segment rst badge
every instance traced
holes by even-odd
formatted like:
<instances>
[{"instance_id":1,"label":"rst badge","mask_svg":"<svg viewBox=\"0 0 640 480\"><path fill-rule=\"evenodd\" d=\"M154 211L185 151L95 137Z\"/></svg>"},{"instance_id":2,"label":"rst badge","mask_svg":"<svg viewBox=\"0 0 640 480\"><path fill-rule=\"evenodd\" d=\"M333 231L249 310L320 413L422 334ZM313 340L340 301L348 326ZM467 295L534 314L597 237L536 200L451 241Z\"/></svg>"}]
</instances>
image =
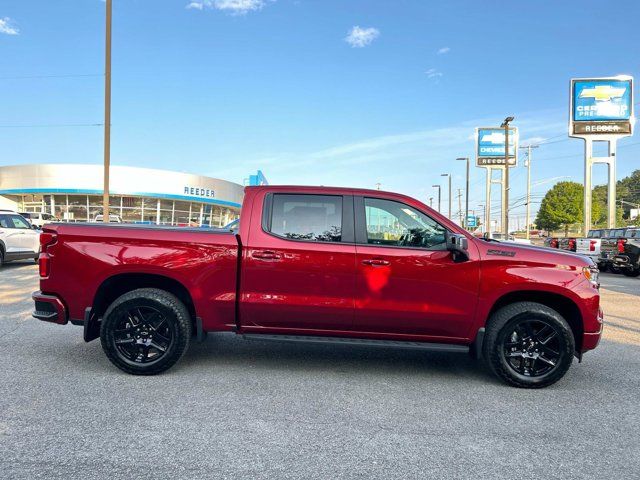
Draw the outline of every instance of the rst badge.
<instances>
[{"instance_id":1,"label":"rst badge","mask_svg":"<svg viewBox=\"0 0 640 480\"><path fill-rule=\"evenodd\" d=\"M602 135L613 135L626 136L632 134L633 122L633 81L632 77L620 77L589 79L572 79L571 86L570 136Z\"/></svg>"}]
</instances>

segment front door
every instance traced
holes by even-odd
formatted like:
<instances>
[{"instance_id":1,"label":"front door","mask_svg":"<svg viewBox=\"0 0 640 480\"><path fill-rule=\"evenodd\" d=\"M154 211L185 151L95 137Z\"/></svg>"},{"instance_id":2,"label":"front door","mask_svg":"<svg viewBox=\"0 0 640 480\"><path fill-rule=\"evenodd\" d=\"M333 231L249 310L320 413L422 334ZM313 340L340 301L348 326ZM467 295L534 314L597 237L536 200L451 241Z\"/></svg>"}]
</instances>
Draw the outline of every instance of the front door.
<instances>
[{"instance_id":1,"label":"front door","mask_svg":"<svg viewBox=\"0 0 640 480\"><path fill-rule=\"evenodd\" d=\"M249 239L243 250L241 281L240 321L244 329L297 330L301 333L314 333L310 331L347 331L353 327L355 280L355 249L353 237L353 201L351 196L283 193L271 193L256 201L264 203L257 206L263 217L261 222L258 214L253 214Z\"/></svg>"},{"instance_id":2,"label":"front door","mask_svg":"<svg viewBox=\"0 0 640 480\"><path fill-rule=\"evenodd\" d=\"M355 205L356 221L356 265L357 271L355 331L429 336L441 338L466 338L469 334L476 306L479 283L479 268L477 259L456 263L445 245L445 227L439 224L426 214L402 202L381 198L356 197Z\"/></svg>"}]
</instances>

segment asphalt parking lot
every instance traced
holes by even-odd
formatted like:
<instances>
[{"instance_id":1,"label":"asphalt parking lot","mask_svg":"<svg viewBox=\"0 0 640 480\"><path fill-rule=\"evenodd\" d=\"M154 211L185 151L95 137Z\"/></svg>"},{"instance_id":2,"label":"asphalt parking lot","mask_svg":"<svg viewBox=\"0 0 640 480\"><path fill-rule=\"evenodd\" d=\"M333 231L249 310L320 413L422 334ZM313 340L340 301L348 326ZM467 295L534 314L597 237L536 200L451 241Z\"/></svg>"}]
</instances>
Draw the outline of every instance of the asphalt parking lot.
<instances>
[{"instance_id":1,"label":"asphalt parking lot","mask_svg":"<svg viewBox=\"0 0 640 480\"><path fill-rule=\"evenodd\" d=\"M169 372L156 377L131 377L114 368L103 355L99 342L84 344L80 327L50 325L31 318L30 292L38 288L36 267L28 262L5 265L0 271L0 478L127 478L133 476L164 478L399 478L638 478L640 474L640 280L609 274L602 275L603 304L607 322L604 339L598 349L586 355L583 364L574 364L564 380L544 390L520 390L503 385L467 355L353 347L247 342L229 335L211 335L203 344L194 344L183 360Z\"/></svg>"}]
</instances>

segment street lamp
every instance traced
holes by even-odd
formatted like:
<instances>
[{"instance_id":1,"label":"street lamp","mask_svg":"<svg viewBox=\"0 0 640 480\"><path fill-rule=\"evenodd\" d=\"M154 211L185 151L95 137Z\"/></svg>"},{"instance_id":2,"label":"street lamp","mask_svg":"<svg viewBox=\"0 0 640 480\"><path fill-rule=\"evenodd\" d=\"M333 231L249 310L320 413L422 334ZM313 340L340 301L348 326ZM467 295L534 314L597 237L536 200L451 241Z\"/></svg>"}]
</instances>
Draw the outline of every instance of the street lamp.
<instances>
[{"instance_id":1,"label":"street lamp","mask_svg":"<svg viewBox=\"0 0 640 480\"><path fill-rule=\"evenodd\" d=\"M502 229L505 236L504 238L508 238L509 230L508 205L509 205L509 130L509 123L514 120L514 116L507 116L501 125L505 133L505 163L504 184L504 188L502 212Z\"/></svg>"},{"instance_id":2,"label":"street lamp","mask_svg":"<svg viewBox=\"0 0 640 480\"><path fill-rule=\"evenodd\" d=\"M429 205L432 209L433 207L433 197L429 197Z\"/></svg>"},{"instance_id":3,"label":"street lamp","mask_svg":"<svg viewBox=\"0 0 640 480\"><path fill-rule=\"evenodd\" d=\"M442 175L440 176L447 177L448 177L448 198L449 202L448 209L448 217L451 221L452 200L452 183L451 174L447 173L440 174Z\"/></svg>"},{"instance_id":4,"label":"street lamp","mask_svg":"<svg viewBox=\"0 0 640 480\"><path fill-rule=\"evenodd\" d=\"M469 168L470 164L469 157L459 157L455 160L460 161L466 161L466 182L465 205L465 218L464 223L465 229L467 226L469 211L469 172L470 174Z\"/></svg>"},{"instance_id":5,"label":"street lamp","mask_svg":"<svg viewBox=\"0 0 640 480\"><path fill-rule=\"evenodd\" d=\"M441 186L439 185L433 185L433 188L437 188L438 190L438 212L440 212L441 208Z\"/></svg>"}]
</instances>

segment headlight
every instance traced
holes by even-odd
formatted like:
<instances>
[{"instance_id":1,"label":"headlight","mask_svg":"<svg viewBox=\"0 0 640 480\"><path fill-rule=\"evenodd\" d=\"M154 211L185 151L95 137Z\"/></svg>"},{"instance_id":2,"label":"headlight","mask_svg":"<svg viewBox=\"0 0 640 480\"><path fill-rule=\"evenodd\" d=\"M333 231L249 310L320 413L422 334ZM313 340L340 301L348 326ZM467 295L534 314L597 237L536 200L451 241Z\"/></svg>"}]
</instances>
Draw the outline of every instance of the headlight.
<instances>
[{"instance_id":1,"label":"headlight","mask_svg":"<svg viewBox=\"0 0 640 480\"><path fill-rule=\"evenodd\" d=\"M594 286L599 287L599 271L597 267L595 266L592 266L588 267L583 267L583 274L587 280L589 280Z\"/></svg>"}]
</instances>

